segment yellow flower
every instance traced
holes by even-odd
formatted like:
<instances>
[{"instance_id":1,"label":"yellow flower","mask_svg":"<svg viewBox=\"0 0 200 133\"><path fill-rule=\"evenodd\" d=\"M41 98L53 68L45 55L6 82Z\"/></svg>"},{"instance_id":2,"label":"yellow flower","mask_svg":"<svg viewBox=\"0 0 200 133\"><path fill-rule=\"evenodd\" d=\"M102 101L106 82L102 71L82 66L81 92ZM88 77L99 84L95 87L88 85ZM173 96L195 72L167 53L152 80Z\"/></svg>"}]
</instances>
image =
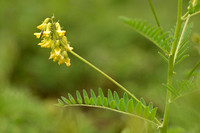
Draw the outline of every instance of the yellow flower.
<instances>
[{"instance_id":1,"label":"yellow flower","mask_svg":"<svg viewBox=\"0 0 200 133\"><path fill-rule=\"evenodd\" d=\"M64 30L57 30L57 32L56 30L57 34L61 37L65 35L66 33L66 31Z\"/></svg>"},{"instance_id":2,"label":"yellow flower","mask_svg":"<svg viewBox=\"0 0 200 133\"><path fill-rule=\"evenodd\" d=\"M50 55L49 59L53 59L55 57L55 53L51 51L50 54Z\"/></svg>"},{"instance_id":3,"label":"yellow flower","mask_svg":"<svg viewBox=\"0 0 200 133\"><path fill-rule=\"evenodd\" d=\"M66 33L66 31L65 30L61 30L60 24L57 22L55 23L56 29L57 34L61 37L65 35Z\"/></svg>"},{"instance_id":4,"label":"yellow flower","mask_svg":"<svg viewBox=\"0 0 200 133\"><path fill-rule=\"evenodd\" d=\"M42 45L40 46L46 48L50 48L51 46L51 39L50 39L47 41Z\"/></svg>"},{"instance_id":5,"label":"yellow flower","mask_svg":"<svg viewBox=\"0 0 200 133\"><path fill-rule=\"evenodd\" d=\"M59 65L65 63L65 59L64 56L61 55L59 60L58 63Z\"/></svg>"},{"instance_id":6,"label":"yellow flower","mask_svg":"<svg viewBox=\"0 0 200 133\"><path fill-rule=\"evenodd\" d=\"M58 47L54 49L55 55L58 56L60 55L61 51L62 50Z\"/></svg>"},{"instance_id":7,"label":"yellow flower","mask_svg":"<svg viewBox=\"0 0 200 133\"><path fill-rule=\"evenodd\" d=\"M35 33L33 34L37 37L35 38L40 38L41 34L42 33Z\"/></svg>"},{"instance_id":8,"label":"yellow flower","mask_svg":"<svg viewBox=\"0 0 200 133\"><path fill-rule=\"evenodd\" d=\"M50 37L50 35L51 31L44 31L43 34L45 37Z\"/></svg>"},{"instance_id":9,"label":"yellow flower","mask_svg":"<svg viewBox=\"0 0 200 133\"><path fill-rule=\"evenodd\" d=\"M37 45L41 45L39 46L46 48L50 48L51 46L51 39L48 39L44 38L44 40L40 41L42 42Z\"/></svg>"},{"instance_id":10,"label":"yellow flower","mask_svg":"<svg viewBox=\"0 0 200 133\"><path fill-rule=\"evenodd\" d=\"M37 28L41 30L46 28L47 24L50 19L51 18L46 18L43 23L37 26Z\"/></svg>"},{"instance_id":11,"label":"yellow flower","mask_svg":"<svg viewBox=\"0 0 200 133\"><path fill-rule=\"evenodd\" d=\"M71 45L67 44L65 47L68 51L72 51L73 49L74 48L69 46Z\"/></svg>"},{"instance_id":12,"label":"yellow flower","mask_svg":"<svg viewBox=\"0 0 200 133\"><path fill-rule=\"evenodd\" d=\"M60 24L57 22L55 23L56 29L57 30L61 30Z\"/></svg>"},{"instance_id":13,"label":"yellow flower","mask_svg":"<svg viewBox=\"0 0 200 133\"><path fill-rule=\"evenodd\" d=\"M66 66L69 67L71 65L70 60L68 57L65 62Z\"/></svg>"}]
</instances>

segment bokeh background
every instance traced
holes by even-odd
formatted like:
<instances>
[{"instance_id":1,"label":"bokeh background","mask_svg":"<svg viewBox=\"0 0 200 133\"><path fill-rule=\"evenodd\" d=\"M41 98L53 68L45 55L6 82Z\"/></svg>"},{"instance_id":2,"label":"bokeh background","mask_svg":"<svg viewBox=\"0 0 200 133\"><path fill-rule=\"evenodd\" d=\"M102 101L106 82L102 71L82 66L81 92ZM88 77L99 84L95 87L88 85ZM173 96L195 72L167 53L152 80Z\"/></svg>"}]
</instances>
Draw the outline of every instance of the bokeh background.
<instances>
[{"instance_id":1,"label":"bokeh background","mask_svg":"<svg viewBox=\"0 0 200 133\"><path fill-rule=\"evenodd\" d=\"M59 65L48 59L50 50L46 49L42 49L36 44L40 41L33 36L33 32L39 32L36 28L46 17L50 17L54 14L56 18L67 32L68 39L75 52L82 56L97 66L131 91L139 98L142 97L148 102L152 101L158 108L158 117L161 120L164 109L165 96L166 90L161 84L166 83L167 75L167 65L158 54L159 49L146 39L121 22L117 16L124 16L143 19L156 26L154 18L147 0L42 0L1 0L0 3L0 132L3 133L132 133L154 132L154 129L147 131L145 123L135 118L129 118L123 115L99 109L79 108L60 108L54 105L60 96L66 96L68 92L75 94L75 90L90 89L96 90L100 87L106 91L109 89L117 91L122 95L122 91L108 80L72 55L69 55L72 65L68 68L64 65ZM196 91L182 98L172 105L170 120L170 133L196 133L200 132L200 102L200 91ZM166 31L174 27L176 20L177 1L173 0L162 1L160 0L152 0L162 27ZM197 61L200 57L199 52L199 46L191 41L190 53L190 57L176 67L176 79L182 79ZM199 25L200 17L197 16L191 19L194 29L192 33L200 33L200 29ZM188 0L184 1L184 11L186 11Z\"/></svg>"}]
</instances>

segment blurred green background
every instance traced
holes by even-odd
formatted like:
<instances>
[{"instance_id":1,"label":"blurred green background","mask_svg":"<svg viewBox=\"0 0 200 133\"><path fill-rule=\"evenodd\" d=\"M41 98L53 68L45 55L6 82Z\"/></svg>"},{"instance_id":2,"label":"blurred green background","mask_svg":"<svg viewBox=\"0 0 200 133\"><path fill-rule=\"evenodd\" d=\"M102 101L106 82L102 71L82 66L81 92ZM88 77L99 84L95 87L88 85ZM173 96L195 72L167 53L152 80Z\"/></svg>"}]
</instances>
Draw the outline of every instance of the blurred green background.
<instances>
[{"instance_id":1,"label":"blurred green background","mask_svg":"<svg viewBox=\"0 0 200 133\"><path fill-rule=\"evenodd\" d=\"M98 73L72 55L69 55L71 59L71 66L67 68L65 65L59 65L48 59L50 50L46 49L42 49L36 44L40 41L33 36L33 32L39 32L36 28L46 17L50 17L54 14L56 18L67 32L68 39L75 52L82 56L97 66L131 91L139 98L142 97L148 102L152 101L158 108L158 115L161 119L164 109L165 93L165 89L161 84L166 83L167 75L167 65L157 53L159 49L146 39L135 32L119 20L117 16L124 16L143 19L156 26L156 24L147 0L46 0L35 0L31 1L27 0L1 0L0 3L0 132L3 133L132 133L154 132L154 129L147 131L144 123L135 118L128 118L122 115L108 111L96 109L80 108L70 108L64 109L54 106L58 98L62 95L66 96L68 92L75 94L75 90L90 89L97 90L100 86L106 92L108 88L116 91L122 94L122 91ZM198 91L181 99L171 108L170 125L170 133L196 133L200 132L200 117L199 113L200 109L199 97L200 91ZM177 1L173 0L164 1L158 0L152 0L157 12L158 17L164 30L169 30L175 25L176 19L176 11ZM200 57L198 51L199 47L191 42L191 52L190 57L176 67L176 79L184 78L185 75L192 67ZM192 33L200 33L200 28L198 24L200 20L199 15L191 19L194 23ZM188 1L184 1L184 9L186 9Z\"/></svg>"}]
</instances>

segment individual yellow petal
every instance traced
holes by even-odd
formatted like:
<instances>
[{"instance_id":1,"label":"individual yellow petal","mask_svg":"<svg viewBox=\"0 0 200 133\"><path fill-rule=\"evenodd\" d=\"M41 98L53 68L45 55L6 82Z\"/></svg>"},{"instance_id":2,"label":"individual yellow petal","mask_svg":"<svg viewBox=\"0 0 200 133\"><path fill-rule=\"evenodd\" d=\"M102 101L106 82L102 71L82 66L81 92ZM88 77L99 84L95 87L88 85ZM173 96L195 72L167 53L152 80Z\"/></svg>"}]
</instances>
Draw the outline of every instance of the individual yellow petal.
<instances>
[{"instance_id":1,"label":"individual yellow petal","mask_svg":"<svg viewBox=\"0 0 200 133\"><path fill-rule=\"evenodd\" d=\"M43 24L38 25L37 28L41 30L46 28L47 25L42 23Z\"/></svg>"},{"instance_id":2,"label":"individual yellow petal","mask_svg":"<svg viewBox=\"0 0 200 133\"><path fill-rule=\"evenodd\" d=\"M51 31L44 31L43 34L45 37L50 37L50 35Z\"/></svg>"},{"instance_id":3,"label":"individual yellow petal","mask_svg":"<svg viewBox=\"0 0 200 133\"><path fill-rule=\"evenodd\" d=\"M71 45L67 44L65 47L68 51L72 51L73 49L74 48L69 46Z\"/></svg>"},{"instance_id":4,"label":"individual yellow petal","mask_svg":"<svg viewBox=\"0 0 200 133\"><path fill-rule=\"evenodd\" d=\"M42 33L35 33L33 34L37 37L35 38L40 38L41 34Z\"/></svg>"},{"instance_id":5,"label":"individual yellow petal","mask_svg":"<svg viewBox=\"0 0 200 133\"><path fill-rule=\"evenodd\" d=\"M59 65L65 63L65 61L64 56L60 56L60 58L58 62Z\"/></svg>"},{"instance_id":6,"label":"individual yellow petal","mask_svg":"<svg viewBox=\"0 0 200 133\"><path fill-rule=\"evenodd\" d=\"M47 24L50 19L51 18L47 18L43 21L44 22L36 27L41 30L46 28Z\"/></svg>"},{"instance_id":7,"label":"individual yellow petal","mask_svg":"<svg viewBox=\"0 0 200 133\"><path fill-rule=\"evenodd\" d=\"M61 46L60 45L60 40L56 40L55 45L57 47Z\"/></svg>"},{"instance_id":8,"label":"individual yellow petal","mask_svg":"<svg viewBox=\"0 0 200 133\"><path fill-rule=\"evenodd\" d=\"M62 37L62 41L65 45L68 44L67 38L68 37L64 36Z\"/></svg>"},{"instance_id":9,"label":"individual yellow petal","mask_svg":"<svg viewBox=\"0 0 200 133\"><path fill-rule=\"evenodd\" d=\"M70 60L68 57L65 62L66 66L69 67L71 65Z\"/></svg>"},{"instance_id":10,"label":"individual yellow petal","mask_svg":"<svg viewBox=\"0 0 200 133\"><path fill-rule=\"evenodd\" d=\"M41 47L48 48L52 47L51 46L51 39L50 39L44 43L43 42L43 46L42 44Z\"/></svg>"},{"instance_id":11,"label":"individual yellow petal","mask_svg":"<svg viewBox=\"0 0 200 133\"><path fill-rule=\"evenodd\" d=\"M54 48L55 55L58 56L60 55L61 51L61 50L58 46L55 50Z\"/></svg>"},{"instance_id":12,"label":"individual yellow petal","mask_svg":"<svg viewBox=\"0 0 200 133\"><path fill-rule=\"evenodd\" d=\"M55 23L56 29L57 30L61 30L60 24L57 22Z\"/></svg>"},{"instance_id":13,"label":"individual yellow petal","mask_svg":"<svg viewBox=\"0 0 200 133\"><path fill-rule=\"evenodd\" d=\"M58 30L56 31L57 33L60 37L65 35L66 33L66 31L62 30Z\"/></svg>"},{"instance_id":14,"label":"individual yellow petal","mask_svg":"<svg viewBox=\"0 0 200 133\"><path fill-rule=\"evenodd\" d=\"M55 53L52 51L51 53L50 51L50 55L49 59L53 59L55 57Z\"/></svg>"},{"instance_id":15,"label":"individual yellow petal","mask_svg":"<svg viewBox=\"0 0 200 133\"><path fill-rule=\"evenodd\" d=\"M58 60L59 60L60 57L59 56L55 56L53 59L54 62Z\"/></svg>"}]
</instances>

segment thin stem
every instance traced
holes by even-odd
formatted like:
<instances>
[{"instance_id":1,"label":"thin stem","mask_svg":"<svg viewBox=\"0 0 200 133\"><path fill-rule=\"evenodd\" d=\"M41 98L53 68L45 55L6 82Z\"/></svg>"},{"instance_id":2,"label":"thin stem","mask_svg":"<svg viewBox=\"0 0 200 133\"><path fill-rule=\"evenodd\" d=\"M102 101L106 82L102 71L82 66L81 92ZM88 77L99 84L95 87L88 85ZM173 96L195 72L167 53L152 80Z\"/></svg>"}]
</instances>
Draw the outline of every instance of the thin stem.
<instances>
[{"instance_id":1,"label":"thin stem","mask_svg":"<svg viewBox=\"0 0 200 133\"><path fill-rule=\"evenodd\" d=\"M185 32L189 19L190 18L187 18L184 25L180 38L175 52L174 59L174 63L175 63L177 55L179 51L180 46Z\"/></svg>"},{"instance_id":2,"label":"thin stem","mask_svg":"<svg viewBox=\"0 0 200 133\"><path fill-rule=\"evenodd\" d=\"M157 16L154 8L151 0L148 0L149 3L152 11L155 19L158 26L159 28L160 26L160 24Z\"/></svg>"},{"instance_id":3,"label":"thin stem","mask_svg":"<svg viewBox=\"0 0 200 133\"><path fill-rule=\"evenodd\" d=\"M200 11L196 12L190 15L184 17L183 15L182 21L183 20L187 19L198 14L200 14Z\"/></svg>"},{"instance_id":4,"label":"thin stem","mask_svg":"<svg viewBox=\"0 0 200 133\"><path fill-rule=\"evenodd\" d=\"M158 123L156 123L150 120L137 115L130 113L125 112L118 110L103 106L90 105L82 104L72 104L70 105L66 105L63 107L78 107L82 106L87 107L97 108L104 109L116 112L120 113L134 117L141 119L155 125L155 126L159 126Z\"/></svg>"},{"instance_id":5,"label":"thin stem","mask_svg":"<svg viewBox=\"0 0 200 133\"><path fill-rule=\"evenodd\" d=\"M68 51L75 56L88 65L100 73L112 82L124 91L128 94L135 100L138 102L140 102L140 100L139 100L131 93L124 87L116 81L101 70L86 60L73 51Z\"/></svg>"},{"instance_id":6,"label":"thin stem","mask_svg":"<svg viewBox=\"0 0 200 133\"><path fill-rule=\"evenodd\" d=\"M97 71L108 79L124 91L129 95L135 100L138 102L140 102L140 100L139 100L130 92L124 87L116 81L101 70L86 60L73 51L69 51L69 52L82 61ZM159 126L161 124L157 118L154 118L154 120ZM144 108L146 107L142 104L142 105Z\"/></svg>"},{"instance_id":7,"label":"thin stem","mask_svg":"<svg viewBox=\"0 0 200 133\"><path fill-rule=\"evenodd\" d=\"M198 61L198 62L190 72L186 78L185 80L188 80L196 69L200 66L200 61Z\"/></svg>"},{"instance_id":8,"label":"thin stem","mask_svg":"<svg viewBox=\"0 0 200 133\"><path fill-rule=\"evenodd\" d=\"M172 42L172 47L171 52L169 56L168 71L168 86L172 86L174 65L174 57L177 46L178 39L180 32L182 22L181 18L182 14L182 0L178 0L178 10L177 21L175 33L174 38L175 39L173 43ZM169 114L171 99L171 93L168 89L167 91L166 101L165 108L164 117L162 127L160 129L161 133L167 133L167 130L169 118Z\"/></svg>"}]
</instances>

